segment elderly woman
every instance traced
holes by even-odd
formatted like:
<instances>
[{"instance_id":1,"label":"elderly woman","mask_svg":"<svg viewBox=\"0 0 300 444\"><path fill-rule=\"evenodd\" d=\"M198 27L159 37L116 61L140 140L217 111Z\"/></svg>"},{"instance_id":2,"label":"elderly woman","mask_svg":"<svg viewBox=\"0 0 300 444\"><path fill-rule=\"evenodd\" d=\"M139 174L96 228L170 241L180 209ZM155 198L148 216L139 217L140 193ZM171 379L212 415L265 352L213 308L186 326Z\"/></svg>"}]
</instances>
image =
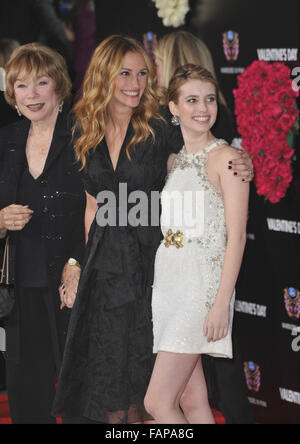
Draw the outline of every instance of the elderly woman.
<instances>
[{"instance_id":1,"label":"elderly woman","mask_svg":"<svg viewBox=\"0 0 300 444\"><path fill-rule=\"evenodd\" d=\"M6 324L7 351L6 358L8 395L13 423L52 423L56 420L50 414L55 391L55 375L60 367L71 307L73 303L80 271L80 263L84 248L84 229L85 193L74 160L74 154L67 116L63 109L63 101L67 99L71 86L64 59L51 49L35 44L21 46L15 51L6 68L6 101L26 118L0 130L0 236L9 236L10 254L10 281L15 284L16 304Z\"/></svg>"}]
</instances>

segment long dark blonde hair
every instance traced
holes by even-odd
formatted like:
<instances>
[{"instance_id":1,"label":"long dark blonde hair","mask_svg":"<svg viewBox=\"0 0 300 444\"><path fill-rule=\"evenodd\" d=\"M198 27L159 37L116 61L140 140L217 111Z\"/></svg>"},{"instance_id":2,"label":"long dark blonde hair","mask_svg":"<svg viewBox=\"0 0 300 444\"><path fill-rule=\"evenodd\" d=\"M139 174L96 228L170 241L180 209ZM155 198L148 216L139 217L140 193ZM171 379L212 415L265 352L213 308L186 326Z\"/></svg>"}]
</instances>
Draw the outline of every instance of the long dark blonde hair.
<instances>
[{"instance_id":1,"label":"long dark blonde hair","mask_svg":"<svg viewBox=\"0 0 300 444\"><path fill-rule=\"evenodd\" d=\"M199 65L209 71L216 80L216 75L212 56L210 51L204 42L190 32L181 30L173 32L164 36L159 40L155 50L155 56L162 61L163 67L163 87L168 88L170 80L178 67L191 63L195 65ZM222 93L219 88L218 97L219 101L226 106L226 101ZM165 96L161 95L163 103L165 100Z\"/></svg>"},{"instance_id":2,"label":"long dark blonde hair","mask_svg":"<svg viewBox=\"0 0 300 444\"><path fill-rule=\"evenodd\" d=\"M134 131L134 135L130 143L126 148L126 153L130 159L129 148L142 141L146 141L150 134L154 139L154 133L149 123L150 118L155 117L159 118L159 102L158 98L154 64L140 43L134 39L130 37L118 35L113 35L104 40L96 49L94 53L84 79L81 98L74 107L75 123L73 130L74 135L79 129L80 135L75 142L75 149L77 160L81 162L83 168L86 163L86 156L91 150L96 148L105 136L107 118L108 116L108 106L113 96L115 87L115 80L121 69L125 57L128 52L132 52L141 54L145 61L148 71L147 84L138 106L134 111L131 120Z\"/></svg>"}]
</instances>

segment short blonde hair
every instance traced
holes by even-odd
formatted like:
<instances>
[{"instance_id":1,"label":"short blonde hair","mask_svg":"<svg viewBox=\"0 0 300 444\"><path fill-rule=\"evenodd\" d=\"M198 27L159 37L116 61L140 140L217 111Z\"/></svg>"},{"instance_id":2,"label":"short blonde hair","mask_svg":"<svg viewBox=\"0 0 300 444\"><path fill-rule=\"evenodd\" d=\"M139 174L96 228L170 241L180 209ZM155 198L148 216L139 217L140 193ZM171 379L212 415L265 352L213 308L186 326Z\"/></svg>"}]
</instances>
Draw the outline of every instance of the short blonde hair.
<instances>
[{"instance_id":1,"label":"short blonde hair","mask_svg":"<svg viewBox=\"0 0 300 444\"><path fill-rule=\"evenodd\" d=\"M181 66L188 64L200 65L212 74L215 79L217 79L214 67L212 56L210 51L204 42L194 35L187 31L176 31L166 35L159 40L154 52L155 56L161 60L163 65L163 87L168 88L170 81L176 70ZM226 106L226 100L219 89L218 100Z\"/></svg>"},{"instance_id":2,"label":"short blonde hair","mask_svg":"<svg viewBox=\"0 0 300 444\"><path fill-rule=\"evenodd\" d=\"M15 106L14 86L19 74L23 71L26 77L32 74L36 78L46 75L55 81L56 86L55 91L59 100L66 100L71 94L72 85L68 74L66 62L62 56L55 51L49 48L36 43L32 43L21 46L15 50L5 68L6 78L6 84L5 99L11 106Z\"/></svg>"}]
</instances>

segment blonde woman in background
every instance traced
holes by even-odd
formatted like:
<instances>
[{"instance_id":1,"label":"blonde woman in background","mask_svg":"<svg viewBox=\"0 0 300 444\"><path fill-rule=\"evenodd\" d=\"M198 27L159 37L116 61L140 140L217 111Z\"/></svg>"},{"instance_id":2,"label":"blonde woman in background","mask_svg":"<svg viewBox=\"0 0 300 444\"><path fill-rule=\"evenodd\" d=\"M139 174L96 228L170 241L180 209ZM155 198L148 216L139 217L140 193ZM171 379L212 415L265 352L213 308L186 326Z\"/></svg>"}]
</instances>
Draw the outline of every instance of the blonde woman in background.
<instances>
[{"instance_id":1,"label":"blonde woman in background","mask_svg":"<svg viewBox=\"0 0 300 444\"><path fill-rule=\"evenodd\" d=\"M216 75L212 56L208 48L204 42L191 33L186 31L178 31L166 35L159 40L155 50L155 61L157 69L157 75L158 83L163 87L168 88L170 80L177 68L191 62L206 68L213 76L216 80ZM226 101L220 89L218 93L219 102L226 106Z\"/></svg>"},{"instance_id":2,"label":"blonde woman in background","mask_svg":"<svg viewBox=\"0 0 300 444\"><path fill-rule=\"evenodd\" d=\"M218 398L218 403L226 420L227 424L254 424L254 416L247 397L247 389L243 372L239 347L233 330L234 360L210 358L204 355L202 359L206 373L213 373L216 377L217 385L212 377L207 378L209 383ZM170 80L177 68L187 63L199 65L208 70L216 80L216 75L212 56L206 44L196 36L186 31L178 31L166 35L160 39L155 50L155 61L159 85L162 87L161 102L167 106L166 96L164 92L169 85ZM227 106L224 96L218 87L218 113L216 121L210 132L216 137L224 139L230 144L234 137L234 126L231 112ZM253 169L250 158L246 152L242 152L240 159L232 161L227 167L236 175L235 167L248 169L248 174L244 177L245 181L251 180L253 176ZM166 106L164 116L170 120L172 116ZM244 161L245 165L239 164Z\"/></svg>"}]
</instances>

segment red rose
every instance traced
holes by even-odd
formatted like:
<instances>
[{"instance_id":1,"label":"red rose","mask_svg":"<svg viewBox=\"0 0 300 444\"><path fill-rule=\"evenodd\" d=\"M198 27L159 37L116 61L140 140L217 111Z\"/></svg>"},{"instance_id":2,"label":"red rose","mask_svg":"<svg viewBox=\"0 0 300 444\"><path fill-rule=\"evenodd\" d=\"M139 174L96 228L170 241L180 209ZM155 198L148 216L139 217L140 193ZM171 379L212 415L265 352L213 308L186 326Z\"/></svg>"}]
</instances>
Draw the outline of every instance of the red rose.
<instances>
[{"instance_id":1,"label":"red rose","mask_svg":"<svg viewBox=\"0 0 300 444\"><path fill-rule=\"evenodd\" d=\"M282 113L282 108L279 104L275 104L272 109L272 115L276 118L278 118Z\"/></svg>"},{"instance_id":2,"label":"red rose","mask_svg":"<svg viewBox=\"0 0 300 444\"><path fill-rule=\"evenodd\" d=\"M238 77L238 87L234 92L238 131L242 137L242 145L250 154L254 156L253 161L255 172L255 182L258 194L266 196L273 203L279 202L284 196L292 180L291 158L295 152L287 145L287 135L293 125L298 114L295 99L299 94L292 89L289 67L282 63L270 63L256 60Z\"/></svg>"}]
</instances>

